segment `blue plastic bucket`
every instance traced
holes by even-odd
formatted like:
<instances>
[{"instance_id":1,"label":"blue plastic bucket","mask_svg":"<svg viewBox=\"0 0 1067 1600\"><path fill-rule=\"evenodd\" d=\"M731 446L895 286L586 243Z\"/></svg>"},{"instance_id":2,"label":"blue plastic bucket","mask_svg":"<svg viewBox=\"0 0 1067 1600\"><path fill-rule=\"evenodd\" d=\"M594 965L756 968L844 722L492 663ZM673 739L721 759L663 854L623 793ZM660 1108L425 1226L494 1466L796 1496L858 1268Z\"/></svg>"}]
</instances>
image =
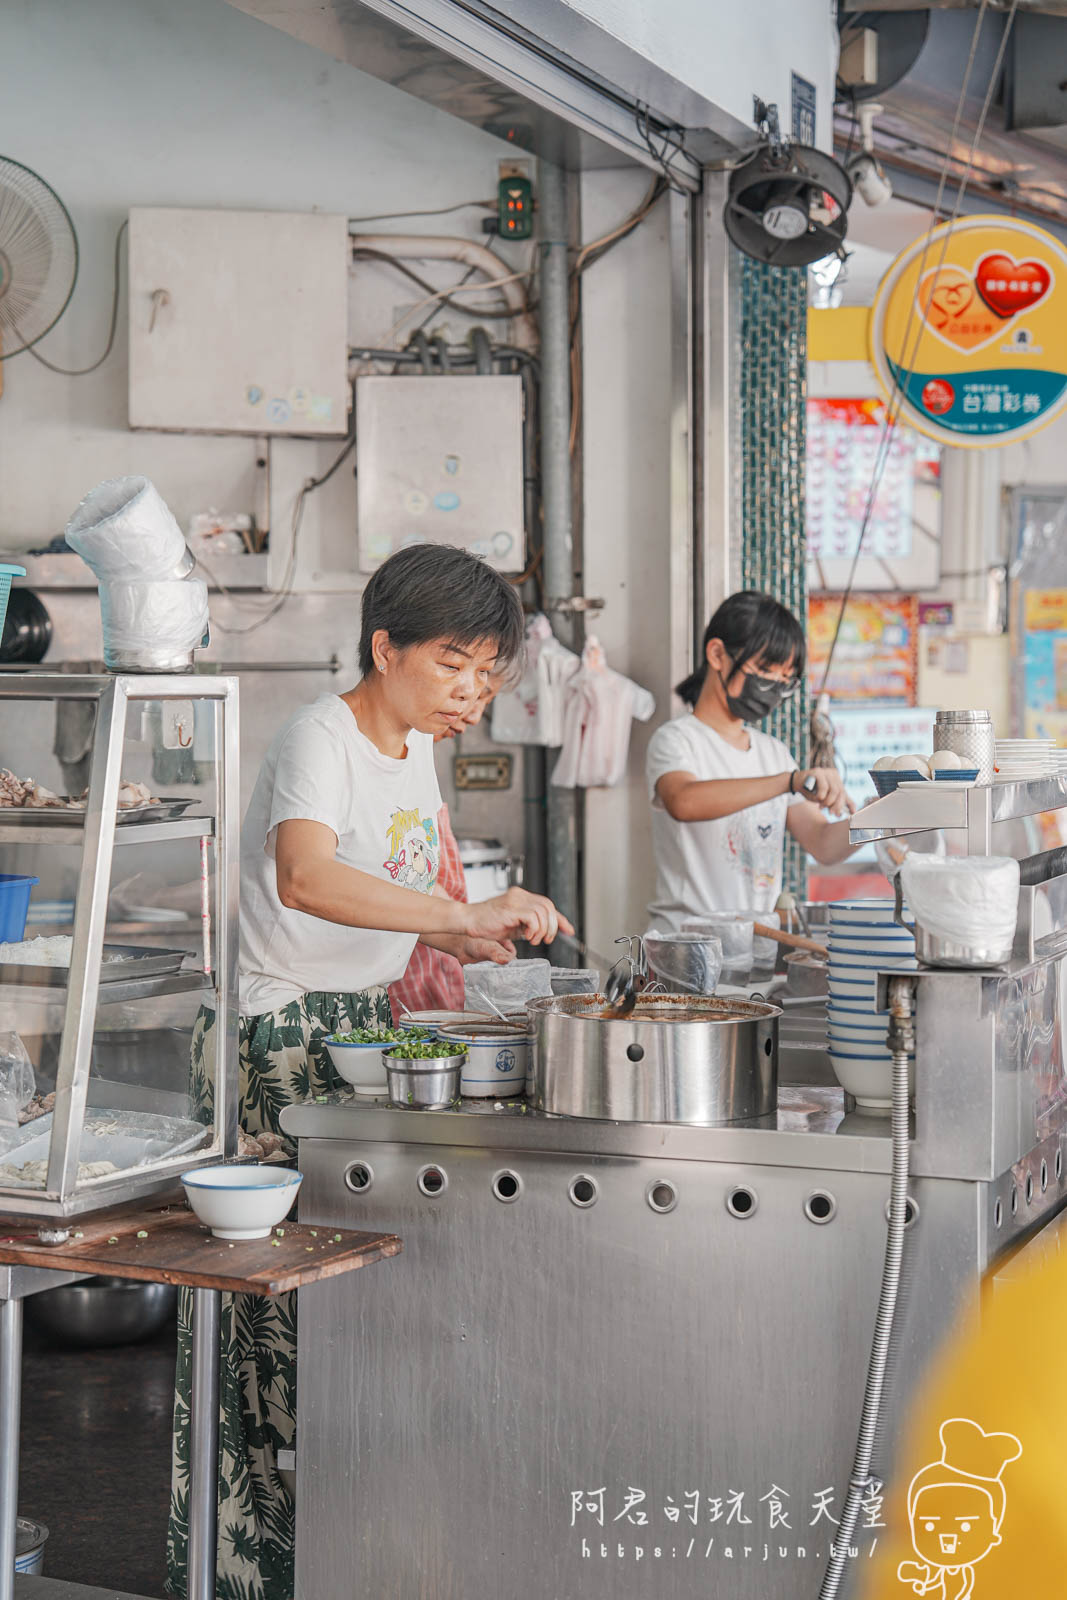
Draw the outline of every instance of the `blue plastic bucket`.
<instances>
[{"instance_id":1,"label":"blue plastic bucket","mask_svg":"<svg viewBox=\"0 0 1067 1600\"><path fill-rule=\"evenodd\" d=\"M0 942L20 942L24 937L32 887L38 884L39 878L16 875L0 874Z\"/></svg>"},{"instance_id":2,"label":"blue plastic bucket","mask_svg":"<svg viewBox=\"0 0 1067 1600\"><path fill-rule=\"evenodd\" d=\"M2 635L10 592L12 577L26 576L26 569L20 566L6 563L0 563L0 635Z\"/></svg>"}]
</instances>

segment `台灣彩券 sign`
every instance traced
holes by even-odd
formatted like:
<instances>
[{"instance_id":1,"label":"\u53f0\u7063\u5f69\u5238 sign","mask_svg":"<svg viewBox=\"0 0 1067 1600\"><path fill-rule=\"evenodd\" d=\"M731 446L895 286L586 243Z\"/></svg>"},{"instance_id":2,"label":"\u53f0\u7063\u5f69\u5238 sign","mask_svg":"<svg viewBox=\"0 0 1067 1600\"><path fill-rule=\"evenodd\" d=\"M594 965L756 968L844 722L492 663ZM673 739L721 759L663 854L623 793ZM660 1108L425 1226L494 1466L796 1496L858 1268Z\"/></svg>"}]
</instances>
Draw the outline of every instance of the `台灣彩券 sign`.
<instances>
[{"instance_id":1,"label":"\u53f0\u7063\u5f69\u5238 sign","mask_svg":"<svg viewBox=\"0 0 1067 1600\"><path fill-rule=\"evenodd\" d=\"M1067 252L1054 237L1025 221L975 215L934 228L912 244L894 262L880 284L870 320L871 360L898 417L945 444L975 447L1004 444L1036 432L1067 406Z\"/></svg>"}]
</instances>

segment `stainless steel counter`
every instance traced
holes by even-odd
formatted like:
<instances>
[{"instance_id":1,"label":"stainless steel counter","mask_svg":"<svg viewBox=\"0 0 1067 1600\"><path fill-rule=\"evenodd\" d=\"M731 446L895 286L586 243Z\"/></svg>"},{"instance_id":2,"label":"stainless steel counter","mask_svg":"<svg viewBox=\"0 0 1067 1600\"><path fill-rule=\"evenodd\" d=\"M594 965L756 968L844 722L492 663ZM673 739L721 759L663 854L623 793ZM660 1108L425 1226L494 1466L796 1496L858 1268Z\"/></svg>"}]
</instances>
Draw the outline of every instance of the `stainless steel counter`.
<instances>
[{"instance_id":1,"label":"stainless steel counter","mask_svg":"<svg viewBox=\"0 0 1067 1600\"><path fill-rule=\"evenodd\" d=\"M324 1285L300 1332L297 1600L360 1589L382 1600L500 1600L500 1595L571 1600L659 1600L815 1600L851 1465L886 1240L890 1119L854 1113L837 1087L782 1083L776 1115L714 1128L551 1118L516 1103L463 1102L457 1110L427 1114L339 1095L283 1112L282 1127L299 1140L302 1220L397 1232L405 1255L373 1286ZM888 1474L897 1430L920 1373L961 1306L975 1303L980 1276L1029 1234L1038 1249L1067 1199L1066 957L1051 947L1043 959L993 973L929 972L916 979L917 1066L905 1272L875 1470ZM817 1016L783 1029L810 1066L817 1057ZM880 1535L880 1503L865 1508L856 1544L859 1565Z\"/></svg>"}]
</instances>

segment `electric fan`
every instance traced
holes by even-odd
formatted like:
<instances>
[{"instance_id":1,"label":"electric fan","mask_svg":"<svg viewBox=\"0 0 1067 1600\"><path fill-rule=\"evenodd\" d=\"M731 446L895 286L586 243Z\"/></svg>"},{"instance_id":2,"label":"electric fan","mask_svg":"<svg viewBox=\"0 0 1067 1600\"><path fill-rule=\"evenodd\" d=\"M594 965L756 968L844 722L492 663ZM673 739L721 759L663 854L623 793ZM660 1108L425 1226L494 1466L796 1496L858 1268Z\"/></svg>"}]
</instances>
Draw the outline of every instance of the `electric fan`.
<instances>
[{"instance_id":1,"label":"electric fan","mask_svg":"<svg viewBox=\"0 0 1067 1600\"><path fill-rule=\"evenodd\" d=\"M787 267L808 265L842 249L853 186L846 172L833 158L812 147L793 144L771 137L761 144L752 156L731 173L723 220L727 235L745 254L766 264Z\"/></svg>"},{"instance_id":2,"label":"electric fan","mask_svg":"<svg viewBox=\"0 0 1067 1600\"><path fill-rule=\"evenodd\" d=\"M69 303L77 279L79 243L67 208L49 184L33 171L10 158L0 157L0 359L9 358L31 347L54 327Z\"/></svg>"}]
</instances>

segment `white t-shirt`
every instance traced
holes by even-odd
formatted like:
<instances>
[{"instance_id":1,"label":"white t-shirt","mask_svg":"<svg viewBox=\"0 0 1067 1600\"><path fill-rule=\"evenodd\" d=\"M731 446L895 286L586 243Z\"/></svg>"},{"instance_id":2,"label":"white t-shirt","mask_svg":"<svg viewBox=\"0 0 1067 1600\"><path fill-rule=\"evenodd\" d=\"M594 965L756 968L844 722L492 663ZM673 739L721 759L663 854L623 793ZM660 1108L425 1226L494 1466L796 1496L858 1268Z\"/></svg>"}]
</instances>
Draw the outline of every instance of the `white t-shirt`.
<instances>
[{"instance_id":1,"label":"white t-shirt","mask_svg":"<svg viewBox=\"0 0 1067 1600\"><path fill-rule=\"evenodd\" d=\"M783 837L788 806L802 797L783 795L717 820L680 822L671 817L655 792L658 779L672 771L689 772L697 780L753 778L796 770L796 762L784 744L754 727L748 728L750 747L746 752L728 743L713 729L689 713L660 727L649 741L646 770L653 810L653 842L657 873L655 897L649 908L649 928L662 932L681 932L684 922L717 911L748 910L763 913L773 910L782 886Z\"/></svg>"},{"instance_id":2,"label":"white t-shirt","mask_svg":"<svg viewBox=\"0 0 1067 1600\"><path fill-rule=\"evenodd\" d=\"M384 755L360 731L350 707L336 695L326 693L291 717L275 738L262 765L243 826L241 838L240 957L240 1011L246 1016L273 1011L309 991L354 992L394 981L403 975L417 938L416 934L347 927L284 906L278 896L273 832L283 820L305 819L324 824L338 837L336 860L401 886L432 894L436 882L440 855L436 821L442 802L434 768L432 736L411 731L402 760Z\"/></svg>"}]
</instances>

